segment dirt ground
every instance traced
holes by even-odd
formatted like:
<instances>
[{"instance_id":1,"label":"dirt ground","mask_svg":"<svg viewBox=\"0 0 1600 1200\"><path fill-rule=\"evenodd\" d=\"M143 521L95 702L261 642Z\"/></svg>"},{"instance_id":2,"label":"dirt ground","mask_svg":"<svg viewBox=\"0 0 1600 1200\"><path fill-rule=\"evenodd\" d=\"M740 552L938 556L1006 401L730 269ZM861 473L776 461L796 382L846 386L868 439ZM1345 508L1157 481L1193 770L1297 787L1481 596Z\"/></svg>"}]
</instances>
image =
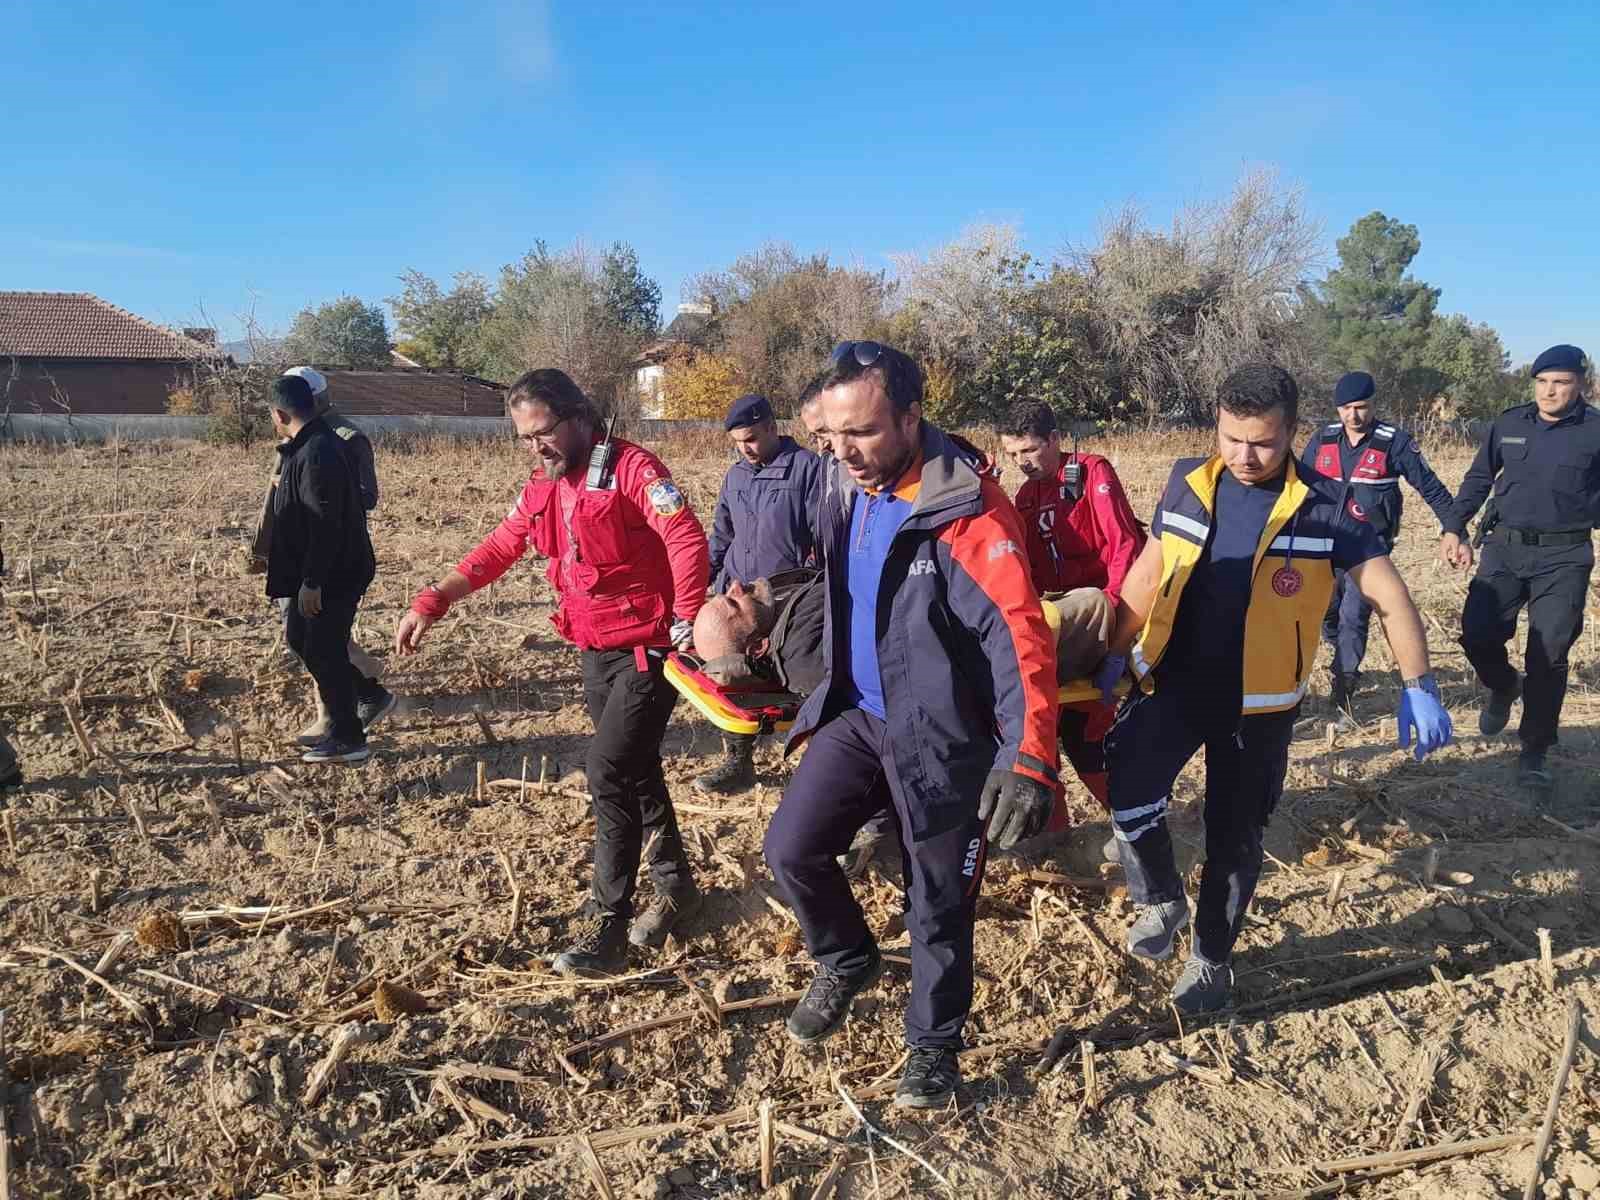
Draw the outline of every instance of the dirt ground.
<instances>
[{"instance_id":1,"label":"dirt ground","mask_svg":"<svg viewBox=\"0 0 1600 1200\"><path fill-rule=\"evenodd\" d=\"M978 923L978 986L958 1103L915 1116L891 1108L908 976L896 885L872 872L858 886L892 966L825 1049L798 1049L780 1027L809 962L759 860L760 837L789 770L763 742L759 786L740 798L696 796L688 781L719 747L715 731L680 704L667 737L668 772L708 905L686 934L615 982L573 984L547 969L579 919L592 829L581 773L586 735L575 652L555 639L541 569L523 565L437 626L420 657L392 662L385 681L407 701L378 731L365 769L302 767L291 738L309 715L308 682L285 657L277 624L242 556L271 452L145 445L76 449L0 448L0 517L9 570L0 620L0 727L14 737L29 776L0 830L0 972L13 1194L28 1197L695 1197L1094 1196L1403 1196L1468 1199L1521 1195L1543 1114L1574 999L1588 1012L1539 1195L1600 1199L1600 664L1591 620L1575 651L1554 795L1540 805L1513 787L1514 738L1477 736L1477 693L1454 639L1465 584L1432 561L1433 519L1413 493L1397 558L1423 608L1459 743L1420 765L1393 747L1397 679L1376 630L1354 735L1326 740L1326 668L1319 668L1269 843L1271 857L1235 965L1237 1007L1217 1023L1179 1030L1164 1002L1179 963L1140 964L1118 950L1129 905L1098 859L1108 824L1081 794L1069 834L991 861ZM384 499L372 522L380 575L363 608L358 639L381 655L409 598L500 519L527 468L511 447L481 445L379 446ZM1146 517L1182 439L1132 438L1106 445ZM703 516L727 459L710 444L661 448ZM1179 784L1175 828L1188 855L1200 845L1198 761ZM1486 1138L1483 1153L1371 1163L1349 1160ZM1469 460L1456 446L1431 455L1452 486ZM324 1083L317 1070L337 1040L346 1056ZM886 1137L865 1136L841 1088Z\"/></svg>"}]
</instances>

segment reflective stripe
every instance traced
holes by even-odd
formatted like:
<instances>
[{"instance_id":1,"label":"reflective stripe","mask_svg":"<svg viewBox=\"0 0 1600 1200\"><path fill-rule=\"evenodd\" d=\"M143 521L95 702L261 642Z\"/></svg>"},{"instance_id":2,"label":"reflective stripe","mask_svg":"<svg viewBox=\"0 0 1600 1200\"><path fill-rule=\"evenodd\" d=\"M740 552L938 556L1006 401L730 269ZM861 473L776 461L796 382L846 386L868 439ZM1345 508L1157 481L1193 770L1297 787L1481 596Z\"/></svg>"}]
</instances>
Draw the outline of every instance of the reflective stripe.
<instances>
[{"instance_id":1,"label":"reflective stripe","mask_svg":"<svg viewBox=\"0 0 1600 1200\"><path fill-rule=\"evenodd\" d=\"M1135 643L1130 650L1130 657L1136 673L1141 676L1149 673L1150 667L1142 651L1142 643Z\"/></svg>"},{"instance_id":2,"label":"reflective stripe","mask_svg":"<svg viewBox=\"0 0 1600 1200\"><path fill-rule=\"evenodd\" d=\"M1169 511L1163 510L1160 515L1163 529L1172 528L1180 532L1186 533L1199 542L1204 544L1210 529L1204 524L1191 518Z\"/></svg>"},{"instance_id":3,"label":"reflective stripe","mask_svg":"<svg viewBox=\"0 0 1600 1200\"><path fill-rule=\"evenodd\" d=\"M1353 484L1368 486L1390 486L1395 485L1400 481L1398 476L1388 476L1375 479L1370 479L1358 477L1354 477L1349 481Z\"/></svg>"},{"instance_id":4,"label":"reflective stripe","mask_svg":"<svg viewBox=\"0 0 1600 1200\"><path fill-rule=\"evenodd\" d=\"M1396 428L1383 425L1376 426L1376 433L1380 436L1391 438L1396 432Z\"/></svg>"},{"instance_id":5,"label":"reflective stripe","mask_svg":"<svg viewBox=\"0 0 1600 1200\"><path fill-rule=\"evenodd\" d=\"M1057 780L1057 774L1054 767L1031 755L1019 750L1016 754L1016 764L1024 766L1042 775L1052 782Z\"/></svg>"},{"instance_id":6,"label":"reflective stripe","mask_svg":"<svg viewBox=\"0 0 1600 1200\"><path fill-rule=\"evenodd\" d=\"M1129 822L1152 815L1157 815L1167 811L1170 798L1170 792L1151 804L1124 810L1114 811L1113 816L1115 821L1122 822Z\"/></svg>"},{"instance_id":7,"label":"reflective stripe","mask_svg":"<svg viewBox=\"0 0 1600 1200\"><path fill-rule=\"evenodd\" d=\"M1243 711L1284 708L1300 701L1304 696L1307 689L1308 681L1301 683L1295 691L1275 694L1245 694L1242 699L1242 707Z\"/></svg>"},{"instance_id":8,"label":"reflective stripe","mask_svg":"<svg viewBox=\"0 0 1600 1200\"><path fill-rule=\"evenodd\" d=\"M1133 841L1162 824L1165 819L1164 815L1153 818L1149 821L1135 828L1125 831L1121 826L1113 826L1113 832L1115 839L1124 842L1129 842Z\"/></svg>"},{"instance_id":9,"label":"reflective stripe","mask_svg":"<svg viewBox=\"0 0 1600 1200\"><path fill-rule=\"evenodd\" d=\"M1280 535L1273 540L1268 549L1281 550L1308 553L1331 553L1334 547L1334 539L1284 535Z\"/></svg>"}]
</instances>

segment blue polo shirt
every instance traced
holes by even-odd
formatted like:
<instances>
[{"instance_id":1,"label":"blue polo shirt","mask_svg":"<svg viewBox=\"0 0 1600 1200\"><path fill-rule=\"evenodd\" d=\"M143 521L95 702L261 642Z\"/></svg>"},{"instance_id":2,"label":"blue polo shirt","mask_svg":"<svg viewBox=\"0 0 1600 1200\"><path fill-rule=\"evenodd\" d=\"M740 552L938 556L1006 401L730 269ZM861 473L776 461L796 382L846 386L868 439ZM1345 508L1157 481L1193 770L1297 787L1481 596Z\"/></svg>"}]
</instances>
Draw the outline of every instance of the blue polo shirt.
<instances>
[{"instance_id":1,"label":"blue polo shirt","mask_svg":"<svg viewBox=\"0 0 1600 1200\"><path fill-rule=\"evenodd\" d=\"M893 539L909 516L920 490L921 464L920 456L891 493L859 490L854 498L850 520L850 540L846 561L849 694L856 705L883 721L887 719L877 652L877 610L883 570Z\"/></svg>"}]
</instances>

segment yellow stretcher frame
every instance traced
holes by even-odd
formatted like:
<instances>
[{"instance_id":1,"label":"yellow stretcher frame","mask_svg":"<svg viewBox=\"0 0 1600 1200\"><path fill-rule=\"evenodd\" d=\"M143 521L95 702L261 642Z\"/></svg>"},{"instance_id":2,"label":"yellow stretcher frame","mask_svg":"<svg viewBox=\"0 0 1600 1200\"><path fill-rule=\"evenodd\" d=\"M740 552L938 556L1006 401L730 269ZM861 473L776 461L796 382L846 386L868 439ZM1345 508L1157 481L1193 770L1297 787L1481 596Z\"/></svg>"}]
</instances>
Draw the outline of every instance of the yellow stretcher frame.
<instances>
[{"instance_id":1,"label":"yellow stretcher frame","mask_svg":"<svg viewBox=\"0 0 1600 1200\"><path fill-rule=\"evenodd\" d=\"M677 655L669 653L664 663L663 673L672 686L703 716L722 731L740 735L787 732L793 721L777 719L769 721L752 719L742 711L731 706L721 693L703 684L682 666ZM1091 679L1076 679L1060 686L1058 690L1058 702L1062 705L1100 702L1100 690ZM1126 691L1126 680L1117 687L1119 696Z\"/></svg>"}]
</instances>

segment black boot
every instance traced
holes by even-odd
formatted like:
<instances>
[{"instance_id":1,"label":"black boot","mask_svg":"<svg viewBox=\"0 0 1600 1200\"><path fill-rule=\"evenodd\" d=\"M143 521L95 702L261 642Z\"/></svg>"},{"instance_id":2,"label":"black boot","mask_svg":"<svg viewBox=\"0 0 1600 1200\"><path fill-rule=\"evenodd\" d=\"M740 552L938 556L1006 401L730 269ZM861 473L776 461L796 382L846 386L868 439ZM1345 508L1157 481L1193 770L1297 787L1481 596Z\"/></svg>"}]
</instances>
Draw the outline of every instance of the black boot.
<instances>
[{"instance_id":1,"label":"black boot","mask_svg":"<svg viewBox=\"0 0 1600 1200\"><path fill-rule=\"evenodd\" d=\"M557 974L588 977L620 974L625 966L628 935L628 921L621 916L606 913L586 923L571 946L554 960L553 968Z\"/></svg>"},{"instance_id":2,"label":"black boot","mask_svg":"<svg viewBox=\"0 0 1600 1200\"><path fill-rule=\"evenodd\" d=\"M804 1045L814 1044L832 1035L842 1026L855 997L877 980L882 970L882 959L877 947L872 945L870 962L857 971L847 974L835 971L819 963L807 993L799 1002L787 1020L787 1030L793 1040Z\"/></svg>"},{"instance_id":3,"label":"black boot","mask_svg":"<svg viewBox=\"0 0 1600 1200\"><path fill-rule=\"evenodd\" d=\"M1546 762L1546 752L1525 747L1520 752L1517 767L1517 778L1519 785L1533 792L1547 792L1553 787L1553 776Z\"/></svg>"},{"instance_id":4,"label":"black boot","mask_svg":"<svg viewBox=\"0 0 1600 1200\"><path fill-rule=\"evenodd\" d=\"M960 1083L960 1072L956 1050L946 1047L913 1047L894 1097L895 1107L926 1108L942 1108L954 1094Z\"/></svg>"},{"instance_id":5,"label":"black boot","mask_svg":"<svg viewBox=\"0 0 1600 1200\"><path fill-rule=\"evenodd\" d=\"M633 920L628 933L628 941L636 947L657 949L664 945L669 934L679 929L700 911L704 903L702 895L691 886L675 892L659 892L647 909Z\"/></svg>"},{"instance_id":6,"label":"black boot","mask_svg":"<svg viewBox=\"0 0 1600 1200\"><path fill-rule=\"evenodd\" d=\"M1348 732L1358 727L1352 712L1352 701L1356 677L1333 673L1330 700L1334 710L1334 723L1339 732Z\"/></svg>"},{"instance_id":7,"label":"black boot","mask_svg":"<svg viewBox=\"0 0 1600 1200\"><path fill-rule=\"evenodd\" d=\"M1510 688L1504 691L1491 692L1481 712L1479 721L1480 733L1486 736L1492 736L1502 731L1508 722L1512 707L1521 694L1521 679Z\"/></svg>"},{"instance_id":8,"label":"black boot","mask_svg":"<svg viewBox=\"0 0 1600 1200\"><path fill-rule=\"evenodd\" d=\"M719 763L693 780L693 785L699 789L726 794L735 794L746 790L755 783L753 756L756 735L729 735L724 738L724 757Z\"/></svg>"}]
</instances>

